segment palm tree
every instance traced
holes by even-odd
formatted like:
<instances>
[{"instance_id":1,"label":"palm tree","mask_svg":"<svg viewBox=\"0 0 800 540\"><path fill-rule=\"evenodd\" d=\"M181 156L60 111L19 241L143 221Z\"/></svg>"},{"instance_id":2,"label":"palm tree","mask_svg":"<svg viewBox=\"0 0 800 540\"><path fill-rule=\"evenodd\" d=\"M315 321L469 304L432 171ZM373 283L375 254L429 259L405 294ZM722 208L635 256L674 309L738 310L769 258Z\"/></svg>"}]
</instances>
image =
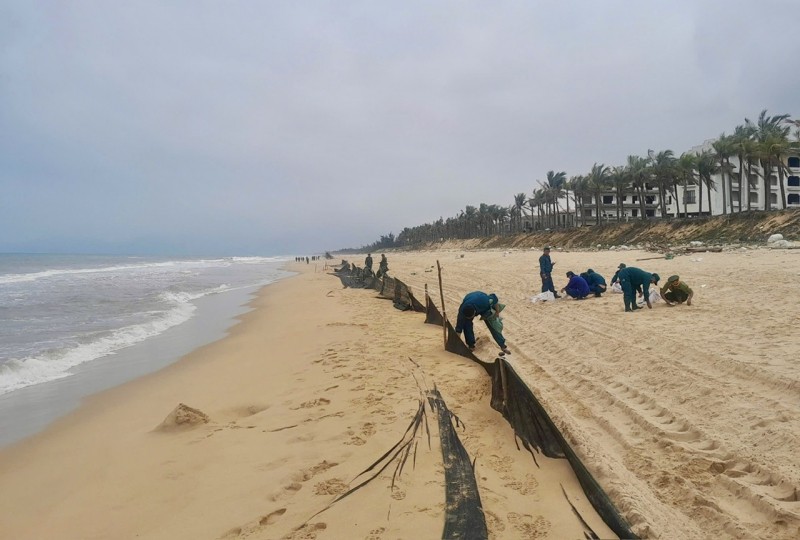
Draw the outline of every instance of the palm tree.
<instances>
[{"instance_id":1,"label":"palm tree","mask_svg":"<svg viewBox=\"0 0 800 540\"><path fill-rule=\"evenodd\" d=\"M653 173L653 177L659 190L659 199L662 217L666 217L666 194L674 184L675 175L675 163L676 161L673 150L667 150L659 152L648 150L648 154Z\"/></svg>"},{"instance_id":2,"label":"palm tree","mask_svg":"<svg viewBox=\"0 0 800 540\"><path fill-rule=\"evenodd\" d=\"M532 198L528 201L533 214L533 208L536 207L537 218L536 222L538 226L537 228L543 228L542 215L543 217L546 198L545 193L543 189L534 189Z\"/></svg>"},{"instance_id":3,"label":"palm tree","mask_svg":"<svg viewBox=\"0 0 800 540\"><path fill-rule=\"evenodd\" d=\"M730 178L733 167L730 162L730 158L735 152L735 144L733 138L722 133L718 139L712 143L715 158L722 176L722 208L723 214L728 214L728 196L730 193ZM732 200L731 196L730 205L731 212L733 211Z\"/></svg>"},{"instance_id":4,"label":"palm tree","mask_svg":"<svg viewBox=\"0 0 800 540\"><path fill-rule=\"evenodd\" d=\"M594 195L595 199L596 221L596 225L600 225L600 221L602 194L608 188L608 178L610 171L609 167L601 164L594 163L591 170L587 176L588 187Z\"/></svg>"},{"instance_id":5,"label":"palm tree","mask_svg":"<svg viewBox=\"0 0 800 540\"><path fill-rule=\"evenodd\" d=\"M474 206L468 205L465 209L465 219L467 235L467 239L476 236L476 231L479 220L478 219L478 209Z\"/></svg>"},{"instance_id":6,"label":"palm tree","mask_svg":"<svg viewBox=\"0 0 800 540\"><path fill-rule=\"evenodd\" d=\"M575 216L574 223L576 226L578 222L579 210L581 210L580 214L582 214L583 203L582 199L585 192L585 187L583 184L583 176L577 175L569 178L565 184L565 189L567 193L567 211L569 214L569 191L572 191L575 205ZM583 221L581 219L581 225L583 225Z\"/></svg>"},{"instance_id":7,"label":"palm tree","mask_svg":"<svg viewBox=\"0 0 800 540\"><path fill-rule=\"evenodd\" d=\"M707 190L709 205L709 215L712 215L711 200L711 190L716 188L713 176L721 170L722 166L718 163L716 155L710 151L703 151L697 158L697 170L700 183L699 190L699 214L702 214L703 198L703 184L705 183ZM723 199L723 207L724 205L724 197Z\"/></svg>"},{"instance_id":8,"label":"palm tree","mask_svg":"<svg viewBox=\"0 0 800 540\"><path fill-rule=\"evenodd\" d=\"M617 222L621 222L621 216L624 211L623 208L623 202L625 194L630 186L631 178L628 168L624 166L618 166L611 169L609 176L609 183L614 188L616 199L616 212Z\"/></svg>"},{"instance_id":9,"label":"palm tree","mask_svg":"<svg viewBox=\"0 0 800 540\"><path fill-rule=\"evenodd\" d=\"M754 126L745 124L736 127L731 137L739 163L738 175L739 189L739 195L738 212L742 212L742 199L746 198L748 212L750 209L750 188L753 187L752 174L752 159L754 155L754 142L752 139L755 130ZM745 187L743 182L746 178L748 185Z\"/></svg>"},{"instance_id":10,"label":"palm tree","mask_svg":"<svg viewBox=\"0 0 800 540\"><path fill-rule=\"evenodd\" d=\"M674 185L674 191L676 199L676 204L679 209L680 201L677 196L677 192L678 180L680 180L683 188L683 200L684 218L689 214L686 208L687 202L687 188L691 185L695 185L696 182L695 171L697 163L697 156L691 153L685 152L678 159L676 163L676 173L673 179Z\"/></svg>"},{"instance_id":11,"label":"palm tree","mask_svg":"<svg viewBox=\"0 0 800 540\"><path fill-rule=\"evenodd\" d=\"M752 137L755 142L754 153L763 170L764 192L764 210L771 210L771 189L770 180L773 167L773 154L772 145L781 146L781 140L788 140L789 128L783 125L789 118L788 114L773 116L768 116L765 108L759 115L757 122L753 122L746 118L744 123L752 128ZM785 198L785 194L782 189L781 195Z\"/></svg>"},{"instance_id":12,"label":"palm tree","mask_svg":"<svg viewBox=\"0 0 800 540\"><path fill-rule=\"evenodd\" d=\"M521 231L523 229L522 225L525 216L524 211L525 206L527 197L525 193L519 193L514 196L513 215L517 215L518 219L517 231Z\"/></svg>"},{"instance_id":13,"label":"palm tree","mask_svg":"<svg viewBox=\"0 0 800 540\"><path fill-rule=\"evenodd\" d=\"M649 164L650 160L639 156L629 155L627 159L627 166L631 179L632 184L639 197L640 211L642 220L647 220L646 205L646 185L651 175L651 170Z\"/></svg>"}]
</instances>

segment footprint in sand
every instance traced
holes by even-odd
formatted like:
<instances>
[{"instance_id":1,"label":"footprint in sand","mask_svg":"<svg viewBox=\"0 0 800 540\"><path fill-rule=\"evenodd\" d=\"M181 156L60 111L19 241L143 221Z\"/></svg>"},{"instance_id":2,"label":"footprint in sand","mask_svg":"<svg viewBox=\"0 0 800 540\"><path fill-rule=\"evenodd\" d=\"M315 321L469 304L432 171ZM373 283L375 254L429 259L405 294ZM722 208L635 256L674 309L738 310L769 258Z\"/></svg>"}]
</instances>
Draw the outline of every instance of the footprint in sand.
<instances>
[{"instance_id":1,"label":"footprint in sand","mask_svg":"<svg viewBox=\"0 0 800 540\"><path fill-rule=\"evenodd\" d=\"M283 499L295 494L302 488L302 484L298 482L292 482L282 487L267 498L272 502L276 502Z\"/></svg>"},{"instance_id":2,"label":"footprint in sand","mask_svg":"<svg viewBox=\"0 0 800 540\"><path fill-rule=\"evenodd\" d=\"M529 540L542 538L546 538L549 534L552 525L544 517L540 516L534 519L531 515L512 512L507 515L507 519L509 523L514 529L520 533L518 538Z\"/></svg>"},{"instance_id":3,"label":"footprint in sand","mask_svg":"<svg viewBox=\"0 0 800 540\"><path fill-rule=\"evenodd\" d=\"M259 525L263 526L270 525L274 523L286 512L287 508L281 508L274 511L261 518L259 521Z\"/></svg>"},{"instance_id":4,"label":"footprint in sand","mask_svg":"<svg viewBox=\"0 0 800 540\"><path fill-rule=\"evenodd\" d=\"M291 533L283 537L283 540L313 540L317 538L317 534L327 528L327 524L323 522L319 522L317 523L305 524Z\"/></svg>"},{"instance_id":5,"label":"footprint in sand","mask_svg":"<svg viewBox=\"0 0 800 540\"><path fill-rule=\"evenodd\" d=\"M523 495L528 495L536 493L538 490L538 482L534 475L530 474L527 474L525 480L515 480L503 485L518 492Z\"/></svg>"},{"instance_id":6,"label":"footprint in sand","mask_svg":"<svg viewBox=\"0 0 800 540\"><path fill-rule=\"evenodd\" d=\"M295 407L290 407L291 410L297 410L301 408L306 408L319 407L324 406L330 404L330 400L326 398L320 398L309 401L303 402L299 406Z\"/></svg>"},{"instance_id":7,"label":"footprint in sand","mask_svg":"<svg viewBox=\"0 0 800 540\"><path fill-rule=\"evenodd\" d=\"M383 527L379 527L381 528L371 530L369 534L365 537L365 540L380 540L383 538L382 535L386 530L387 529Z\"/></svg>"},{"instance_id":8,"label":"footprint in sand","mask_svg":"<svg viewBox=\"0 0 800 540\"><path fill-rule=\"evenodd\" d=\"M314 487L314 493L317 495L338 495L348 490L348 484L339 478L334 478L332 479L317 483Z\"/></svg>"}]
</instances>

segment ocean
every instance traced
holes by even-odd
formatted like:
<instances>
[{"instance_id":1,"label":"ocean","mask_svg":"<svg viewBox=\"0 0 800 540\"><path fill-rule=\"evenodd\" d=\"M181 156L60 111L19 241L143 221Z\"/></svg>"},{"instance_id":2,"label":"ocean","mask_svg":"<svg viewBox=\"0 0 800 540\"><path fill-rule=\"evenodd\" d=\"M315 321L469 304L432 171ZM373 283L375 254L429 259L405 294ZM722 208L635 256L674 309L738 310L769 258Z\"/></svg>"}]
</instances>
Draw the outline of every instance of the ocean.
<instances>
[{"instance_id":1,"label":"ocean","mask_svg":"<svg viewBox=\"0 0 800 540\"><path fill-rule=\"evenodd\" d=\"M245 304L260 287L290 275L280 267L293 257L178 258L80 255L0 254L0 446L34 432L75 407L82 397L161 368L194 349L222 337L238 315L246 311Z\"/></svg>"}]
</instances>

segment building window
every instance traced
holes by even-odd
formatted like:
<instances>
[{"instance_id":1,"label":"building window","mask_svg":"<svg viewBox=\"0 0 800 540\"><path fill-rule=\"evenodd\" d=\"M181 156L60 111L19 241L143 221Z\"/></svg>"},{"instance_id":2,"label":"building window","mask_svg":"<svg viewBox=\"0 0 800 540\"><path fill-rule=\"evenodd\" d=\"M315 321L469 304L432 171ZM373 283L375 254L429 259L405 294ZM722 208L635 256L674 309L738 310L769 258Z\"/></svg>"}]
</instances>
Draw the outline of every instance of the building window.
<instances>
[{"instance_id":1,"label":"building window","mask_svg":"<svg viewBox=\"0 0 800 540\"><path fill-rule=\"evenodd\" d=\"M770 185L773 186L777 187L778 185L778 179L777 175L772 174L771 176L770 174Z\"/></svg>"},{"instance_id":2,"label":"building window","mask_svg":"<svg viewBox=\"0 0 800 540\"><path fill-rule=\"evenodd\" d=\"M613 196L608 195L604 195L603 198L603 204L605 205L609 204L613 204Z\"/></svg>"},{"instance_id":3,"label":"building window","mask_svg":"<svg viewBox=\"0 0 800 540\"><path fill-rule=\"evenodd\" d=\"M650 209L646 210L646 216L649 217L654 217L655 215L655 210L653 209Z\"/></svg>"},{"instance_id":4,"label":"building window","mask_svg":"<svg viewBox=\"0 0 800 540\"><path fill-rule=\"evenodd\" d=\"M800 168L800 157L794 156L788 158L788 166L791 167L796 168Z\"/></svg>"},{"instance_id":5,"label":"building window","mask_svg":"<svg viewBox=\"0 0 800 540\"><path fill-rule=\"evenodd\" d=\"M732 202L737 203L739 202L739 192L737 191L732 191L731 194L731 198Z\"/></svg>"},{"instance_id":6,"label":"building window","mask_svg":"<svg viewBox=\"0 0 800 540\"><path fill-rule=\"evenodd\" d=\"M645 199L645 203L649 205L655 203L655 197L653 196L646 196Z\"/></svg>"},{"instance_id":7,"label":"building window","mask_svg":"<svg viewBox=\"0 0 800 540\"><path fill-rule=\"evenodd\" d=\"M775 206L778 202L778 198L776 193L771 193L770 196L770 201L771 205Z\"/></svg>"},{"instance_id":8,"label":"building window","mask_svg":"<svg viewBox=\"0 0 800 540\"><path fill-rule=\"evenodd\" d=\"M789 194L787 197L787 203L790 205L800 205L800 194Z\"/></svg>"},{"instance_id":9,"label":"building window","mask_svg":"<svg viewBox=\"0 0 800 540\"><path fill-rule=\"evenodd\" d=\"M757 205L758 201L758 193L756 192L750 192L749 195L751 204L756 203Z\"/></svg>"},{"instance_id":10,"label":"building window","mask_svg":"<svg viewBox=\"0 0 800 540\"><path fill-rule=\"evenodd\" d=\"M583 203L586 204L593 204L593 200L592 196L584 196L583 199Z\"/></svg>"},{"instance_id":11,"label":"building window","mask_svg":"<svg viewBox=\"0 0 800 540\"><path fill-rule=\"evenodd\" d=\"M637 209L633 209L632 212L632 216L634 217L638 217L639 215L639 210ZM800 195L797 196L800 197Z\"/></svg>"},{"instance_id":12,"label":"building window","mask_svg":"<svg viewBox=\"0 0 800 540\"><path fill-rule=\"evenodd\" d=\"M788 186L793 187L800 187L800 176L789 176L788 179Z\"/></svg>"},{"instance_id":13,"label":"building window","mask_svg":"<svg viewBox=\"0 0 800 540\"><path fill-rule=\"evenodd\" d=\"M684 204L696 204L696 191L694 190L688 190L684 192Z\"/></svg>"},{"instance_id":14,"label":"building window","mask_svg":"<svg viewBox=\"0 0 800 540\"><path fill-rule=\"evenodd\" d=\"M584 209L584 214L582 214L586 217L592 217L592 213L593 213L592 209Z\"/></svg>"},{"instance_id":15,"label":"building window","mask_svg":"<svg viewBox=\"0 0 800 540\"><path fill-rule=\"evenodd\" d=\"M637 196L632 196L632 202L634 203L638 203L639 201L639 197Z\"/></svg>"}]
</instances>

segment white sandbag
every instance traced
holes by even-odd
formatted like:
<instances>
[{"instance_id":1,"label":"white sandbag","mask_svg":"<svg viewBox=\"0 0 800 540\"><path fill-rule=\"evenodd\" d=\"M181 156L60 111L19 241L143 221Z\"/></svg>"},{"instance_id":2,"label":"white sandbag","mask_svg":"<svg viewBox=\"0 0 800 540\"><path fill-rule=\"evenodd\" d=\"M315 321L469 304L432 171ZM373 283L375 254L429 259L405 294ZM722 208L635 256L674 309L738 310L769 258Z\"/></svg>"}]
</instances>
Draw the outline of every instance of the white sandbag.
<instances>
[{"instance_id":1,"label":"white sandbag","mask_svg":"<svg viewBox=\"0 0 800 540\"><path fill-rule=\"evenodd\" d=\"M612 284L610 290L614 293L623 293L622 287L621 286L619 282L614 282L616 283Z\"/></svg>"},{"instance_id":2,"label":"white sandbag","mask_svg":"<svg viewBox=\"0 0 800 540\"><path fill-rule=\"evenodd\" d=\"M658 289L651 289L649 292L649 296L651 305L655 303L660 301L661 297ZM637 302L641 305L645 303L644 297Z\"/></svg>"},{"instance_id":3,"label":"white sandbag","mask_svg":"<svg viewBox=\"0 0 800 540\"><path fill-rule=\"evenodd\" d=\"M531 301L534 303L540 302L551 301L555 300L555 297L553 293L549 291L547 291L531 297Z\"/></svg>"}]
</instances>

